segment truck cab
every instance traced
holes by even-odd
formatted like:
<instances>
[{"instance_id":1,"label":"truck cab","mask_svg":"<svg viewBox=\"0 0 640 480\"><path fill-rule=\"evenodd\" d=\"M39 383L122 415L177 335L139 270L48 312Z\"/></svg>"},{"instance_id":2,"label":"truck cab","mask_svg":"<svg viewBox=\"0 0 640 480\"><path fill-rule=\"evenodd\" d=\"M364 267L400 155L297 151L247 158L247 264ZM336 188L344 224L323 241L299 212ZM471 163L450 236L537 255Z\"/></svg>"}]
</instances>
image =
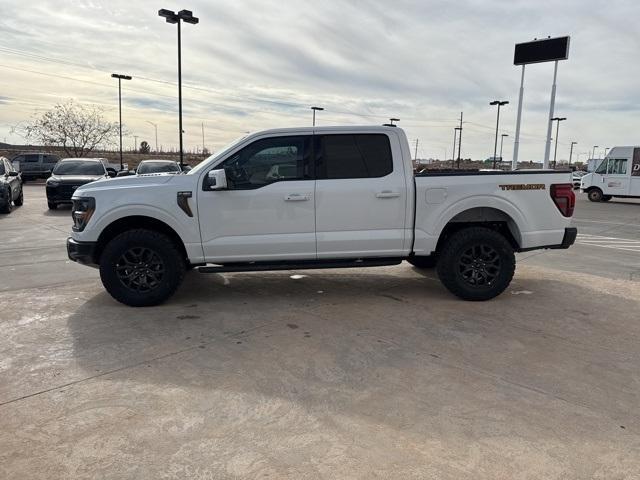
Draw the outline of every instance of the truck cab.
<instances>
[{"instance_id":1,"label":"truck cab","mask_svg":"<svg viewBox=\"0 0 640 480\"><path fill-rule=\"evenodd\" d=\"M581 180L581 191L587 193L589 200L595 202L608 201L615 197L640 198L640 147L636 146L613 147L594 172L583 176Z\"/></svg>"}]
</instances>

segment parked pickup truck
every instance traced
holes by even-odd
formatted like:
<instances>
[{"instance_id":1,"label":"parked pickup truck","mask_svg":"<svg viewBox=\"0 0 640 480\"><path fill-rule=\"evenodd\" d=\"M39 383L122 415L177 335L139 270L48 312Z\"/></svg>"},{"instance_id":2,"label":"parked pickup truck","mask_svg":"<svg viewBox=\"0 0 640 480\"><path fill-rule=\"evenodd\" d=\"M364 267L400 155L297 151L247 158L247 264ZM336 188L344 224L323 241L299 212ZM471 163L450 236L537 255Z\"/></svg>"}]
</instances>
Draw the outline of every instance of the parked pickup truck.
<instances>
[{"instance_id":1,"label":"parked pickup truck","mask_svg":"<svg viewBox=\"0 0 640 480\"><path fill-rule=\"evenodd\" d=\"M67 244L69 259L98 268L105 288L115 299L130 306L147 306L161 303L176 291L187 269L196 267L203 273L396 265L405 260L419 268L435 266L442 282L454 295L467 300L488 300L500 294L510 284L515 268L514 252L545 248L564 249L573 244L577 231L569 226L575 203L570 172L524 170L512 172L444 171L414 175L407 137L399 127L329 127L270 130L248 135L203 162L184 175L156 174L101 180L79 187L73 195L73 229Z\"/></svg>"}]
</instances>

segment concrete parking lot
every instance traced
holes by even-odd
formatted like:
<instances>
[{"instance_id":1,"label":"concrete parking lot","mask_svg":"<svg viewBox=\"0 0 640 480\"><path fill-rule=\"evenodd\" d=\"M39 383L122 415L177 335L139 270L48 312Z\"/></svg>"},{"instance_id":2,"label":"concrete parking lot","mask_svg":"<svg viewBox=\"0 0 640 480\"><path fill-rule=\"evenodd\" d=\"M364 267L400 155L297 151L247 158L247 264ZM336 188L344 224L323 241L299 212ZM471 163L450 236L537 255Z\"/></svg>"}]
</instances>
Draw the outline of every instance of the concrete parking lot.
<instances>
[{"instance_id":1,"label":"concrete parking lot","mask_svg":"<svg viewBox=\"0 0 640 480\"><path fill-rule=\"evenodd\" d=\"M421 272L406 264L376 269L210 275L191 272L177 294L164 306L136 310L117 303L103 290L96 271L67 261L64 242L71 225L69 209L47 212L43 185L27 184L24 205L0 220L0 479L103 478L255 478L620 479L640 476L640 202L627 200L593 205L580 195L574 222L581 234L571 250L522 253L512 286L501 297L486 303L463 302L449 295L431 271Z\"/></svg>"}]
</instances>

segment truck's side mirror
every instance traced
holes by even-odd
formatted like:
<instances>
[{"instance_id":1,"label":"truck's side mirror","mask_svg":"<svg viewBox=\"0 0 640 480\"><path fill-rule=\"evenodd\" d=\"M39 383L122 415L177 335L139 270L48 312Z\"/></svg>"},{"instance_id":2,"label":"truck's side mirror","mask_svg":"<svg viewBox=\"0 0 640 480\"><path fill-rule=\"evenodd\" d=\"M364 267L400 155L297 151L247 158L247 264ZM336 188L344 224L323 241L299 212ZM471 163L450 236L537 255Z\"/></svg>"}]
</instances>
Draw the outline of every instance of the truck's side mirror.
<instances>
[{"instance_id":1,"label":"truck's side mirror","mask_svg":"<svg viewBox=\"0 0 640 480\"><path fill-rule=\"evenodd\" d=\"M204 189L210 191L226 189L227 187L227 181L226 174L224 169L218 169L209 171L207 175L205 180Z\"/></svg>"},{"instance_id":2,"label":"truck's side mirror","mask_svg":"<svg viewBox=\"0 0 640 480\"><path fill-rule=\"evenodd\" d=\"M114 168L108 167L107 166L106 171L107 173L110 178L113 178L117 176L117 172Z\"/></svg>"}]
</instances>

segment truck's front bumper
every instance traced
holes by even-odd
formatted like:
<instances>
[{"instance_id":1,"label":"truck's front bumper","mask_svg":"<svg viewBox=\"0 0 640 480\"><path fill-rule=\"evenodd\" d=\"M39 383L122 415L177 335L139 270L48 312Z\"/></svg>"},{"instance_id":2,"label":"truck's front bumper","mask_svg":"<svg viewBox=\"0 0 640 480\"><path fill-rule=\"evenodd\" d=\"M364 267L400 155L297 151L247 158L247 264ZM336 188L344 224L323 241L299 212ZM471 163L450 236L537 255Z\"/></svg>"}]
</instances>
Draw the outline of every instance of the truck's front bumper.
<instances>
[{"instance_id":1,"label":"truck's front bumper","mask_svg":"<svg viewBox=\"0 0 640 480\"><path fill-rule=\"evenodd\" d=\"M70 237L67 240L67 251L69 259L81 264L97 268L98 266L95 260L96 242L79 242Z\"/></svg>"},{"instance_id":2,"label":"truck's front bumper","mask_svg":"<svg viewBox=\"0 0 640 480\"><path fill-rule=\"evenodd\" d=\"M566 227L565 230L562 242L560 244L546 245L532 247L526 248L522 248L517 251L523 252L541 249L567 249L574 244L577 236L577 227Z\"/></svg>"}]
</instances>

